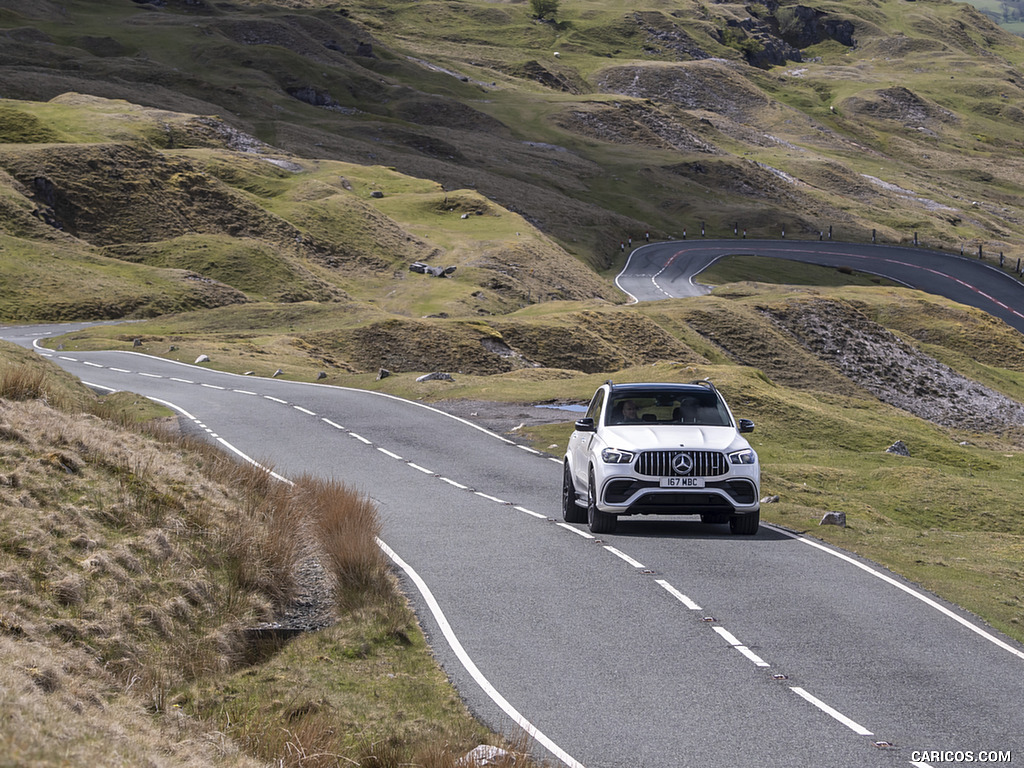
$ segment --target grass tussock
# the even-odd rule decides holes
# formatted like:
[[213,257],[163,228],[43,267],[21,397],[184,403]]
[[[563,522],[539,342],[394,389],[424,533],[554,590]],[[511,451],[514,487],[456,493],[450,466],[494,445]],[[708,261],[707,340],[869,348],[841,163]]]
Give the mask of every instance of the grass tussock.
[[343,610],[355,609],[370,602],[377,603],[389,601],[395,593],[387,561],[377,543],[381,526],[378,511],[369,497],[335,480],[326,481],[307,477],[298,482],[298,488],[312,521],[316,537],[323,549],[326,563],[335,580],[338,607]]

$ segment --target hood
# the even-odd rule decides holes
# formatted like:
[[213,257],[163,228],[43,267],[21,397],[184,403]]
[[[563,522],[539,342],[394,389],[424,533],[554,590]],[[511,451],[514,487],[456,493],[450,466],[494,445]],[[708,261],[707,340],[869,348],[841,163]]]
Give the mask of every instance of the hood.
[[749,446],[733,427],[719,427],[684,425],[654,425],[635,424],[612,427],[606,430],[607,443],[617,448],[636,451],[647,450],[678,450],[682,448],[698,450],[737,450]]

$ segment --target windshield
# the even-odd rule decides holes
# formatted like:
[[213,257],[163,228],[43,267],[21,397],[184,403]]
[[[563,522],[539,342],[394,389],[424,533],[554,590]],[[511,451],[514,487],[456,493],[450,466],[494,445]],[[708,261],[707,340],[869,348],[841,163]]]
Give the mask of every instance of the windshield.
[[706,426],[731,426],[727,408],[713,390],[652,391],[648,392],[639,390],[612,396],[605,417],[605,425],[652,424],[682,424]]

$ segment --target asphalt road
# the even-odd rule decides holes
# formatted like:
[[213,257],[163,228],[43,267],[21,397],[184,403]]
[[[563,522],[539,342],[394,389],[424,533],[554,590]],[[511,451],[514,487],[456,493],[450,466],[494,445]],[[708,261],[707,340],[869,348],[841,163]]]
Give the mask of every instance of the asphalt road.
[[757,240],[699,240],[660,242],[642,246],[633,251],[617,281],[621,289],[639,302],[700,295],[710,292],[710,287],[699,283],[699,273],[723,256],[739,254],[781,258],[834,267],[847,266],[862,272],[879,275],[920,290],[949,298],[959,303],[980,308],[1024,333],[1024,284],[1001,270],[980,260],[945,252],[913,247],[813,241]]
[[[338,478],[369,493],[382,510],[384,547],[392,554],[437,657],[475,714],[494,729],[514,735],[521,726],[531,732],[538,755],[569,765],[603,768],[686,766],[858,766],[939,765],[958,753],[1024,759],[1024,649],[967,614],[873,565],[792,533],[767,525],[754,537],[732,537],[727,526],[704,526],[688,518],[625,520],[615,535],[596,540],[582,527],[559,522],[560,462],[422,405],[362,391],[233,375],[124,352],[42,353],[95,387],[134,391],[175,405],[185,425],[291,477],[307,472]],[[0,336],[26,345],[54,328],[7,327]]]

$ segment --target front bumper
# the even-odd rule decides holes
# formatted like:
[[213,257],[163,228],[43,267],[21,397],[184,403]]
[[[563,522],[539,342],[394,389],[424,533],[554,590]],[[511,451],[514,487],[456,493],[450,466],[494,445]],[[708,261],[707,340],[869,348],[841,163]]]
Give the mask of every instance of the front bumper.
[[760,509],[759,486],[755,477],[733,476],[705,479],[705,487],[692,489],[662,488],[658,479],[623,476],[610,476],[601,483],[598,506],[601,511],[621,515],[648,514],[675,514],[680,515],[714,513],[745,514],[756,512]]

